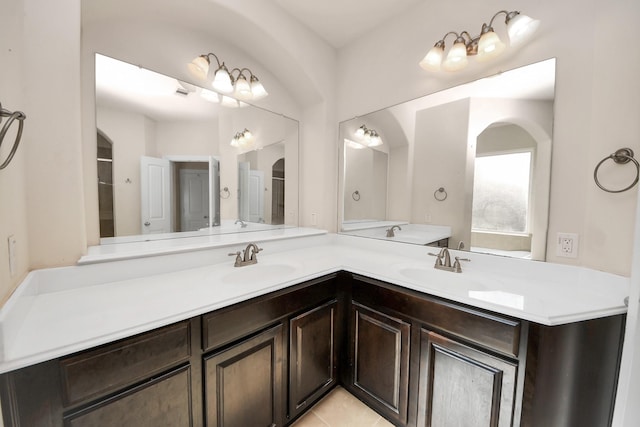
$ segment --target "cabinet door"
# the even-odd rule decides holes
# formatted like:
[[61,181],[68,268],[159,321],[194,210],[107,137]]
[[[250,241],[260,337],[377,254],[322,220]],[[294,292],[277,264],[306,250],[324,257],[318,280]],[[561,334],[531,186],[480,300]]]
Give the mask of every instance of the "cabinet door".
[[449,427],[507,427],[512,425],[517,365],[423,329],[421,333],[421,346],[418,413],[418,426]]
[[333,300],[298,316],[290,320],[290,383],[289,398],[290,404],[289,413],[292,418],[315,401],[328,389],[336,383],[336,364],[337,360],[335,327],[337,306],[337,301]]
[[65,427],[92,427],[96,426],[107,427],[186,427],[194,425],[191,416],[190,372],[190,367],[186,366],[143,385],[104,401],[82,412],[69,417],[65,419]]
[[351,311],[351,338],[350,361],[352,368],[352,391],[372,407],[389,419],[405,425],[407,420],[408,381],[410,324],[393,317],[366,307],[354,302]]
[[205,385],[206,425],[214,427],[273,427],[282,425],[283,400],[282,396],[283,376],[282,348],[283,344],[283,326],[279,324],[228,349],[205,358],[204,364],[205,374]]

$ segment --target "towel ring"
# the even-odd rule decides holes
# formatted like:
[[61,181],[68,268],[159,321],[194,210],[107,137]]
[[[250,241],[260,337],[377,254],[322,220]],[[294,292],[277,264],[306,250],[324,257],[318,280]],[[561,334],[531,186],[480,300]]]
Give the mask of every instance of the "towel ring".
[[223,190],[220,191],[220,197],[223,199],[227,199],[229,198],[231,194],[228,188],[229,187],[224,187]]
[[13,158],[18,148],[22,136],[24,121],[26,119],[26,115],[20,111],[12,112],[3,108],[0,102],[0,124],[3,117],[8,117],[7,121],[2,127],[0,131],[0,147],[1,147],[5,136],[10,127],[15,120],[18,120],[18,129],[14,143],[6,159],[0,165],[0,170],[1,170],[7,167]]
[[360,195],[359,191],[357,190],[353,192],[352,195],[353,200],[358,201],[359,201],[361,196]]
[[[439,187],[434,193],[434,198],[438,201],[443,201],[447,199],[448,195],[444,187]],[[438,193],[441,193],[441,195],[438,195]]]
[[[598,187],[607,192],[612,193],[620,193],[629,190],[637,184],[640,178],[640,164],[634,157],[634,153],[632,149],[628,148],[622,148],[601,160],[594,169],[594,180]],[[636,174],[635,178],[631,184],[623,189],[613,190],[606,188],[598,181],[598,172],[601,165],[610,158],[617,164],[625,164],[629,162],[633,162],[636,168]]]

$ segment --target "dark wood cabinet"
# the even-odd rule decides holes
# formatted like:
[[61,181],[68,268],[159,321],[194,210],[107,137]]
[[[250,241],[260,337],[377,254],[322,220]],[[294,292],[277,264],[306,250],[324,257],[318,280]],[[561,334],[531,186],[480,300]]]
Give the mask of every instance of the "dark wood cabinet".
[[206,426],[211,427],[275,427],[283,425],[282,398],[284,373],[282,356],[283,342],[283,326],[279,324],[263,332],[240,342],[230,348],[206,357],[204,362]]
[[552,327],[540,325],[439,298],[362,276],[342,272],[315,279],[161,328],[81,352],[0,375],[0,394],[5,427],[161,426],[276,427],[289,425],[320,398],[338,383],[397,426],[422,427],[525,427],[608,426],[611,422],[625,321],[624,314]]
[[337,381],[338,351],[339,347],[338,338],[341,334],[336,330],[338,326],[338,301],[334,299],[328,302],[290,319],[289,326],[290,333],[289,376],[289,416],[294,418],[315,402],[327,391],[335,385]]
[[419,390],[418,397],[418,415],[417,426],[422,427],[455,427],[459,426],[472,427],[512,427],[516,381],[517,362],[508,361],[468,346],[430,331],[421,329]]
[[353,301],[351,305],[350,346],[350,362],[352,374],[352,392],[387,418],[402,425],[406,424],[407,418],[409,361],[410,348],[409,344],[410,334],[410,324],[398,318],[393,317]]

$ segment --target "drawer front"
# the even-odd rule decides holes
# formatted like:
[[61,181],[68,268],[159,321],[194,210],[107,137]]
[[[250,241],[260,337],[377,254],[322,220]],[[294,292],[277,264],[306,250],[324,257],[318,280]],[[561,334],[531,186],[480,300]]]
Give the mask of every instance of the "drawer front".
[[290,314],[298,312],[323,301],[335,298],[337,290],[337,281],[334,276],[311,281],[300,286],[300,289],[288,290],[261,297],[255,300],[241,303],[202,316],[203,350],[208,351],[230,343],[259,330]]
[[353,283],[353,298],[364,304],[385,308],[415,319],[429,327],[461,338],[511,357],[518,358],[521,324],[519,320],[499,316],[468,307],[437,299],[418,292],[399,288],[392,285],[384,284],[375,280],[358,276]]
[[60,360],[64,404],[67,406],[86,401],[116,391],[163,372],[177,364],[188,361],[191,354],[190,323],[186,321],[127,339]]
[[81,413],[67,418],[64,423],[65,427],[169,427],[192,426],[190,383],[190,368],[185,366],[132,390],[107,400]]

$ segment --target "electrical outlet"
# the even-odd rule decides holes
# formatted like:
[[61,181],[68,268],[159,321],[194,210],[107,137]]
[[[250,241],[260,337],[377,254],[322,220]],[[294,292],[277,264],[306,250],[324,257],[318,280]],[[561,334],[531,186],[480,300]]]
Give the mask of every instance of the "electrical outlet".
[[311,226],[317,226],[317,213],[312,213],[311,216]]
[[431,223],[432,219],[432,217],[430,213],[425,213],[425,223]]
[[557,233],[557,250],[556,252],[557,256],[571,258],[577,258],[578,252],[578,234],[572,233]]
[[10,277],[14,277],[16,273],[16,265],[17,261],[16,259],[17,255],[17,251],[16,246],[17,246],[17,242],[16,238],[11,234],[8,238],[8,245],[9,265]]

